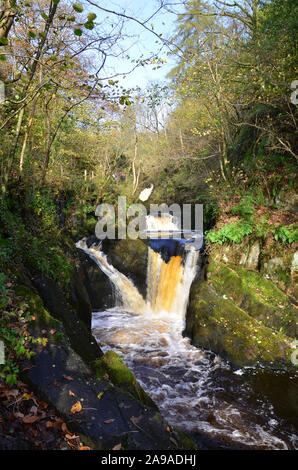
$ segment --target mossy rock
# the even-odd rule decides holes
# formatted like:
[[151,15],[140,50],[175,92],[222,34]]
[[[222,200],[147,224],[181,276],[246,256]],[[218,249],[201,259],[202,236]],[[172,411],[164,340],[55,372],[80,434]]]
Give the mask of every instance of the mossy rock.
[[101,379],[108,376],[112,383],[130,393],[142,403],[152,408],[158,409],[153,401],[142,388],[137,381],[135,376],[114,351],[107,351],[101,358],[95,361],[94,366],[95,374],[96,378]]
[[35,318],[34,323],[34,327],[41,327],[56,328],[61,325],[60,321],[52,317],[49,312],[45,308],[42,299],[29,288],[27,286],[21,285],[16,288],[16,294],[24,299],[19,303],[21,308],[23,303],[28,304],[30,308],[30,312]]
[[243,366],[254,365],[258,363],[289,362],[290,358],[292,339],[267,327],[260,321],[252,317],[231,300],[222,297],[210,282],[196,282],[192,287],[189,306],[187,314],[185,334],[191,338],[194,345],[215,352],[228,360],[236,366]]
[[279,289],[271,280],[267,279],[259,272],[248,270],[239,266],[229,266],[213,262],[209,264],[208,275],[208,281],[215,287],[217,291],[224,295],[242,309],[246,311],[252,317],[262,322],[265,326],[284,333],[293,338],[297,336],[298,328],[297,315],[296,310],[289,300],[286,294]]

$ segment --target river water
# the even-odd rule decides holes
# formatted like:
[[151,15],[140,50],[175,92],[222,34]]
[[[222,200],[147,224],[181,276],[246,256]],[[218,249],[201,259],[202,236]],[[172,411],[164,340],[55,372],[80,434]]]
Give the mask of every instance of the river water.
[[160,252],[148,247],[147,295],[145,300],[131,281],[109,263],[105,254],[97,247],[89,247],[82,241],[76,245],[85,251],[109,278],[114,288],[116,307],[105,311],[94,312],[92,325],[93,333],[103,351],[111,349],[119,354],[127,366],[133,371],[141,385],[156,403],[169,424],[179,427],[196,440],[202,449],[267,449],[277,450],[298,449],[298,372],[296,367],[291,372],[281,369],[265,369],[260,367],[236,369],[215,354],[192,346],[189,339],[183,336],[187,303],[191,284],[196,274],[198,253],[191,249],[183,256],[172,241],[165,260],[165,251]]
[[187,338],[182,337],[183,323],[178,315],[170,317],[166,314],[136,315],[118,308],[93,313],[93,333],[104,351],[112,349],[120,355],[125,363],[135,374],[139,382],[159,407],[163,415],[171,425],[179,427],[196,439],[200,446],[207,449],[298,449],[298,432],[297,419],[298,399],[298,376],[285,371],[279,370],[271,371],[253,368],[233,370],[230,365],[211,352],[201,350],[192,346]]

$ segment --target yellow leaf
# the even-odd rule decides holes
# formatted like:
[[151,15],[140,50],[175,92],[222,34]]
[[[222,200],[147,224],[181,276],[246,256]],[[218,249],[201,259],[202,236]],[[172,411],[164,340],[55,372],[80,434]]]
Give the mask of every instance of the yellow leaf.
[[24,393],[23,396],[24,399],[27,400],[31,399],[32,395],[27,393]]
[[80,412],[82,410],[82,406],[80,401],[77,402],[72,406],[71,411],[73,414]]
[[97,397],[99,400],[102,396],[104,392],[100,392],[97,396]]

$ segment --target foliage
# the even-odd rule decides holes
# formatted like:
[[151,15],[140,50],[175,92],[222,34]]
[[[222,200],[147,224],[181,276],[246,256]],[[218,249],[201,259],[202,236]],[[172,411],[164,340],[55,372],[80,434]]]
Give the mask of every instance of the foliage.
[[23,304],[21,309],[18,305],[19,303],[12,286],[12,284],[4,274],[0,272],[0,339],[4,342],[5,350],[5,363],[0,366],[0,376],[8,384],[12,385],[17,383],[18,377],[20,360],[26,359],[30,359],[34,353],[32,349],[32,344],[44,344],[45,339],[39,338],[33,338],[28,332],[28,325],[33,319],[27,305]]
[[280,241],[283,245],[286,244],[297,243],[298,241],[298,230],[297,225],[292,224],[287,226],[281,225],[276,227],[272,230],[275,240]]
[[214,230],[209,231],[207,235],[206,239],[212,243],[217,243],[221,245],[226,242],[240,243],[243,239],[246,236],[253,233],[253,224],[249,222],[245,221],[240,221],[236,222],[232,222],[225,225],[220,229],[218,231]]

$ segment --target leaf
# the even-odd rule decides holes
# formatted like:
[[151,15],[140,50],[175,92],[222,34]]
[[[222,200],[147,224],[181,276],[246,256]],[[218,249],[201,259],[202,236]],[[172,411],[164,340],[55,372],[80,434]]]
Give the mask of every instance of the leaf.
[[81,4],[77,2],[78,3],[74,3],[73,6],[73,8],[76,12],[81,13],[82,13],[84,9],[82,5]]
[[87,446],[82,446],[78,449],[81,450],[89,450],[91,449]]
[[94,23],[91,21],[87,21],[84,25],[86,29],[87,29],[91,30],[94,29]]
[[92,22],[96,19],[97,15],[94,13],[89,13],[88,16],[88,21],[91,22]]
[[167,425],[166,430],[167,432],[171,432],[169,425],[168,427]]
[[50,332],[51,335],[55,334],[56,330],[55,329],[51,329]]
[[74,31],[74,34],[77,36],[82,36],[83,33],[81,29],[80,28],[76,28]]
[[105,424],[109,424],[115,421],[115,419],[109,419],[104,421]]
[[8,45],[8,39],[6,38],[0,38],[0,44],[1,46],[6,45]]
[[31,424],[39,420],[40,418],[40,417],[33,415],[28,415],[26,416],[22,419],[23,423],[27,424]]
[[122,444],[121,443],[116,445],[111,449],[114,450],[121,450]]
[[75,396],[75,395],[70,389],[69,391],[69,395],[71,396]]
[[64,375],[62,376],[67,380],[71,381],[74,379],[70,376]]
[[100,399],[104,393],[105,392],[100,392],[97,396],[98,399]]
[[82,406],[80,401],[78,401],[72,406],[71,411],[74,414],[80,412],[82,410]]

